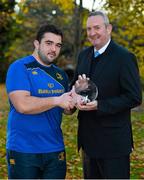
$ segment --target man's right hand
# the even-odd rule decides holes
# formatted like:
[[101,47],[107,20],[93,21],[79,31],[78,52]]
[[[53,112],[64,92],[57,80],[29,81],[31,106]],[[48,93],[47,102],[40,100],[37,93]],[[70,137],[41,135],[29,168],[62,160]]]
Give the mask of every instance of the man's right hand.
[[72,92],[67,92],[69,93],[64,93],[64,94],[58,97],[58,105],[64,109],[69,110],[73,109],[74,108],[74,104],[72,96]]

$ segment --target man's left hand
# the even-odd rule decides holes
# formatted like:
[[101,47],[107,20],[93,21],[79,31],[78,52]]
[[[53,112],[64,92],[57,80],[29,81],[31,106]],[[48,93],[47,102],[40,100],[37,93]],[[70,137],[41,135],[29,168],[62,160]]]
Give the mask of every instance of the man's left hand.
[[76,104],[76,106],[79,110],[86,111],[97,110],[98,101],[96,99],[95,101],[89,102],[85,104],[79,103]]

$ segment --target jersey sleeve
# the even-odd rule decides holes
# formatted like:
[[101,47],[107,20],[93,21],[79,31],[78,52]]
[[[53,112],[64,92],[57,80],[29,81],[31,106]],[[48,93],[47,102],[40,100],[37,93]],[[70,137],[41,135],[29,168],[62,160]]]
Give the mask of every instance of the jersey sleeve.
[[28,77],[27,71],[25,66],[24,65],[24,64],[17,62],[16,62],[11,65],[10,66],[7,73],[6,82],[6,88],[8,93],[13,92],[11,91],[22,90],[30,91],[30,83]]

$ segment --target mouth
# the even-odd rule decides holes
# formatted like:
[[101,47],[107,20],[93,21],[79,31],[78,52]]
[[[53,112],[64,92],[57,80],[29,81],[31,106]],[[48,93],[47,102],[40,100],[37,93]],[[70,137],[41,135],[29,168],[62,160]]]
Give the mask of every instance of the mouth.
[[98,38],[94,36],[92,36],[88,38],[89,40],[90,41],[94,41],[92,42],[97,41]]
[[48,56],[53,57],[57,56],[56,55],[55,53],[48,53]]
[[98,38],[91,38],[91,42],[93,42],[95,44],[98,40]]

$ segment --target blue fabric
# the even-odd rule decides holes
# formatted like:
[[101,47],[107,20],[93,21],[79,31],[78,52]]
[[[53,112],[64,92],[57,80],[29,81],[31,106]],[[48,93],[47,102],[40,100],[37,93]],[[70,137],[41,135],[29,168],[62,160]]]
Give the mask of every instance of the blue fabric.
[[66,159],[65,152],[63,151],[56,152],[50,153],[37,154],[31,153],[21,153],[13,151],[7,151],[8,172],[8,178],[11,179],[65,179],[66,173]]
[[[33,114],[22,114],[18,112],[14,107],[10,101],[10,110],[8,118],[7,135],[6,149],[13,150],[18,152],[31,153],[43,153],[54,152],[59,151],[64,149],[64,146],[62,132],[60,127],[61,125],[62,115],[63,109],[59,107],[56,107],[42,113],[31,115]],[[59,96],[68,90],[68,80],[67,76],[64,71],[53,65],[49,67],[43,66],[36,61],[32,56],[28,56],[24,58],[16,61],[10,66],[7,74],[7,78],[6,83],[7,93],[18,90],[24,90],[29,91],[32,96],[41,97],[46,97]]]
[[94,51],[94,56],[95,58],[99,56],[101,54],[97,51]]

